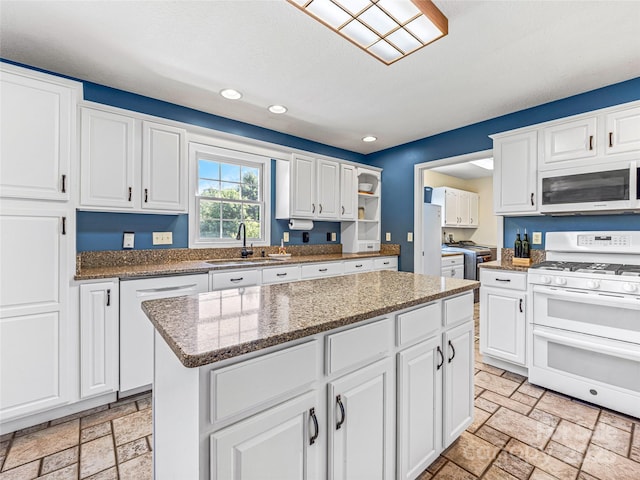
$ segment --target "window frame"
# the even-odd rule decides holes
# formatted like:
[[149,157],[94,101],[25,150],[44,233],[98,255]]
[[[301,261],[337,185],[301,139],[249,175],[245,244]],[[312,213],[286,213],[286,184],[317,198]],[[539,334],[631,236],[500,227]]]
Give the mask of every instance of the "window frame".
[[260,187],[262,191],[261,211],[262,239],[246,239],[255,246],[270,246],[271,222],[271,158],[260,155],[198,143],[193,142],[189,144],[189,227],[189,248],[225,248],[242,246],[242,240],[222,238],[200,238],[199,214],[200,210],[200,198],[198,194],[199,177],[198,160],[205,159],[215,162],[252,167],[259,166],[261,170]]

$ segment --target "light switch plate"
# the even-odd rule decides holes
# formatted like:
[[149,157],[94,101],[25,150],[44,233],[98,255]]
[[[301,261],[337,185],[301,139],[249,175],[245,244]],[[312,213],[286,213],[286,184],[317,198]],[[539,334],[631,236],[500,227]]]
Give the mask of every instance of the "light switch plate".
[[542,233],[540,232],[533,232],[532,235],[532,244],[539,245],[542,243]]
[[391,241],[391,234],[390,232],[386,232],[385,239],[385,241]]
[[331,232],[331,241],[335,241],[337,240],[337,236],[336,232]]
[[408,232],[407,235],[407,242],[413,242],[413,232]]
[[285,242],[289,242],[289,232],[283,232],[283,241]]
[[123,249],[133,249],[134,247],[134,232],[123,232]]
[[152,245],[169,245],[173,243],[172,232],[152,232]]

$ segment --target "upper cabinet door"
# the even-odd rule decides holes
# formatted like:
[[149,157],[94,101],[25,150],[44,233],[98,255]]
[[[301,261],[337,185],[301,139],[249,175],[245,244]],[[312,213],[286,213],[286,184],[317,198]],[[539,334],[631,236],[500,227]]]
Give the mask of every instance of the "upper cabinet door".
[[478,226],[479,222],[478,223],[479,211],[479,194],[472,192],[468,192],[469,204],[469,226]]
[[69,182],[72,151],[72,137],[75,133],[76,87],[62,84],[60,80],[50,83],[44,80],[17,73],[23,69],[3,65],[1,82],[2,98],[0,107],[0,196],[7,197],[58,200],[69,200]]
[[537,131],[531,131],[507,136],[495,139],[493,151],[494,155],[494,210],[495,214],[512,213],[532,213],[537,211],[536,184],[537,138]]
[[339,219],[340,215],[340,166],[338,162],[321,159],[317,160],[317,198],[318,202],[317,211],[317,217],[320,219]]
[[186,211],[186,187],[187,183],[185,130],[165,125],[148,122],[143,122],[142,193],[142,209],[178,211]]
[[356,220],[357,198],[357,178],[356,167],[345,164],[340,164],[340,216],[341,220]]
[[462,225],[470,225],[470,197],[471,193],[466,191],[458,191],[457,205],[459,224]]
[[458,191],[450,188],[445,188],[444,213],[444,226],[455,226],[460,223],[459,219],[458,210]]
[[640,107],[636,107],[608,114],[606,117],[606,130],[607,134],[606,143],[606,154],[613,154],[640,150]]
[[94,206],[124,208],[135,208],[136,198],[140,197],[140,186],[135,184],[134,176],[135,156],[135,120],[131,117],[82,107],[81,112],[81,204],[85,206]]
[[596,157],[597,153],[596,137],[597,117],[584,118],[584,119],[566,122],[550,127],[544,128],[544,141],[545,149],[540,168],[563,168],[567,166],[564,162],[571,160]]
[[294,155],[292,159],[291,174],[292,178],[291,183],[291,209],[290,214],[291,218],[312,218],[316,215],[317,207],[315,200],[315,159],[298,155]]

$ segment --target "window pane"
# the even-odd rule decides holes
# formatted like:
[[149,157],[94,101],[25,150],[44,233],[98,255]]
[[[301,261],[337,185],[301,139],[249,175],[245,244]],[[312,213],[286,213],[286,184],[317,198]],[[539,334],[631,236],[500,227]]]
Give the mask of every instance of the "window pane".
[[242,167],[242,198],[248,200],[259,201],[259,170],[256,168]]
[[253,220],[254,221],[260,221],[260,205],[245,204],[243,207],[243,218],[244,222]]
[[214,181],[205,179],[199,179],[198,191],[198,195],[202,196],[213,197],[219,197],[220,184],[218,181]]
[[222,218],[226,220],[234,220],[241,221],[241,203],[222,202]]
[[235,183],[221,182],[221,192],[220,194],[221,198],[230,199],[240,199],[240,184]]
[[221,180],[233,182],[240,183],[240,165],[226,164],[222,163],[221,166]]
[[261,239],[261,234],[260,223],[257,221],[245,221],[246,233],[246,237],[249,239]]
[[206,200],[200,200],[199,204],[200,206],[200,216],[199,220],[200,232],[200,237],[205,238],[220,238],[220,222],[221,202],[218,202]]
[[231,239],[229,238],[235,239],[237,234],[240,221],[238,220],[224,220],[222,223],[222,238],[227,239]]
[[219,168],[220,168],[219,163],[207,160],[201,159],[198,162],[198,174],[200,178],[215,179],[220,179]]

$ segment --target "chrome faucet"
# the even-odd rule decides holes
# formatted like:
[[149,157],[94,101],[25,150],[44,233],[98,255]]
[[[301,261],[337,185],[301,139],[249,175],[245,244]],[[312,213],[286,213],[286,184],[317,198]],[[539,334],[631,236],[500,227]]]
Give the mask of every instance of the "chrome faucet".
[[241,253],[241,257],[246,259],[249,255],[253,255],[253,250],[247,250],[246,245],[246,227],[243,221],[239,224],[239,228],[236,236],[236,240],[240,240],[241,236],[241,230],[243,233],[242,237],[243,241],[243,247]]

